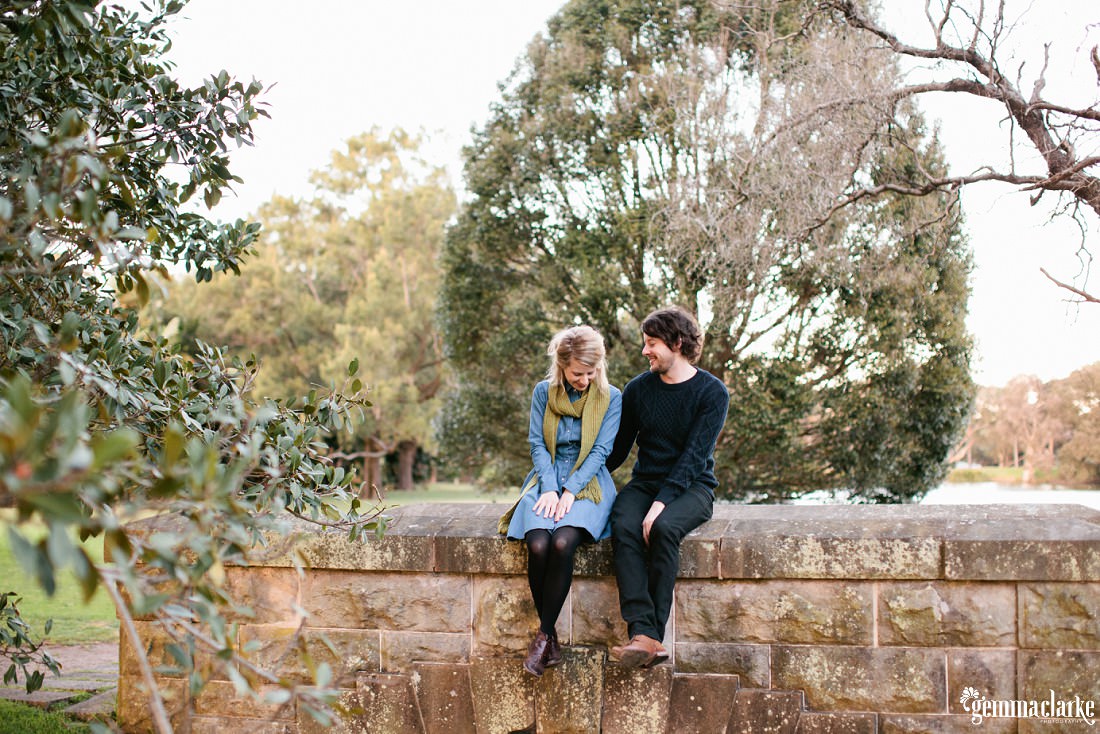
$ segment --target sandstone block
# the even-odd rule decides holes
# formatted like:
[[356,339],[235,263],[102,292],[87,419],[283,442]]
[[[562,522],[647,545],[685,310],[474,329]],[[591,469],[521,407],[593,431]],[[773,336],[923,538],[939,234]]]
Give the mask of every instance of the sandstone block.
[[672,665],[659,665],[649,669],[626,669],[614,664],[604,666],[604,685],[603,706],[601,734],[638,734],[642,732],[662,732],[669,717],[669,707],[673,676]]
[[1080,649],[1100,649],[1100,584],[1094,583],[1076,584],[1025,583],[1019,585],[1020,627],[1020,646],[1027,648],[1057,649],[1061,648]]
[[[949,524],[944,546],[944,574],[947,579],[1062,581],[1100,581],[1100,525],[1076,513],[1066,512],[1060,516],[1043,518],[1042,522],[1022,522],[1020,516],[992,519],[972,523],[958,522]],[[1026,513],[1029,506],[1015,508],[1015,514]]]
[[522,542],[509,540],[498,534],[495,519],[461,517],[448,522],[433,538],[434,571],[445,573],[510,574],[520,574],[526,572],[526,551]]
[[878,632],[880,645],[905,646],[1002,646],[1014,644],[1016,639],[1016,590],[1011,584],[924,582],[920,583],[884,583],[879,588]]
[[683,578],[717,578],[721,576],[720,552],[723,541],[727,534],[729,521],[712,519],[694,530],[685,537],[681,549],[678,577]]
[[980,727],[974,725],[968,716],[946,715],[908,715],[887,714],[879,716],[879,731],[883,734],[958,734],[962,732],[979,732],[983,734],[1013,734],[1017,731],[1015,719],[984,719]]
[[[120,675],[119,682],[116,715],[117,724],[124,732],[140,732],[155,731],[147,689],[140,676]],[[186,682],[181,679],[158,678],[157,686],[173,729],[185,732],[191,721],[191,702]]]
[[575,558],[574,578],[581,577],[614,577],[614,572],[612,544],[610,539],[606,539],[595,544],[584,544],[577,551]]
[[605,648],[622,643],[625,638],[626,628],[620,613],[616,582],[613,578],[574,578],[571,594],[573,601],[571,608],[572,641],[576,644],[601,646]]
[[832,712],[816,712],[802,711],[799,716],[795,734],[877,734],[877,721],[875,714],[848,714]]
[[365,709],[359,691],[355,689],[340,689],[337,700],[333,706],[333,715],[330,721],[320,721],[303,706],[298,706],[296,713],[297,734],[374,734],[366,726],[364,719]]
[[1021,650],[1017,652],[1018,696],[1021,700],[1047,701],[1052,695],[1059,700],[1073,700],[1078,696],[1084,701],[1092,701],[1100,721],[1100,677],[1097,673],[1100,668],[1100,651],[1037,651]]
[[534,729],[535,717],[535,691],[536,679],[521,668],[521,660],[518,656],[513,659],[496,657],[475,658],[471,663],[470,676],[476,728],[477,732],[508,732]]
[[561,664],[547,670],[536,684],[535,695],[537,734],[579,734],[586,733],[599,734],[604,688],[604,653],[591,648],[570,647],[563,649],[563,660]]
[[764,582],[685,580],[677,584],[676,601],[677,639],[692,642],[779,642],[797,644],[870,644],[873,633],[873,598],[870,584],[811,581]]
[[243,717],[193,716],[191,723],[190,734],[223,734],[227,732],[248,732],[248,734],[298,734],[298,727],[293,721],[273,721]]
[[736,675],[744,687],[768,688],[771,677],[771,668],[770,663],[771,651],[769,645],[752,645],[746,644],[701,642],[697,643],[677,642],[675,647],[676,651],[676,668],[679,673],[708,673]]
[[679,732],[723,732],[730,718],[739,684],[737,676],[714,674],[676,674],[673,679],[670,697],[668,725],[667,731],[671,734]]
[[1015,698],[1016,688],[1016,655],[1014,650],[948,649],[947,654],[947,665],[949,686],[948,693],[948,711],[960,715],[967,713],[960,702],[965,688],[972,688],[991,699],[1009,700]]
[[279,675],[298,681],[311,681],[310,667],[324,663],[330,666],[337,685],[352,686],[359,671],[378,672],[380,668],[380,632],[372,630],[289,628],[280,626],[246,625],[241,627],[242,648],[251,660],[261,667],[269,670],[278,671]]
[[375,573],[371,574],[335,571],[314,571],[308,575],[303,604],[310,614],[309,623],[311,627],[406,630],[418,630],[436,632],[453,632],[468,631],[471,622],[470,577],[447,574]]
[[390,732],[406,734],[423,734],[424,728],[412,681],[409,676],[371,673],[358,676],[357,689],[363,713],[355,719],[365,732]]
[[234,621],[256,624],[277,624],[292,625],[298,623],[299,615],[295,608],[296,603],[300,606],[305,579],[295,569],[266,567],[226,567],[226,587],[234,599],[250,608],[251,614],[232,613],[228,617]]
[[[317,531],[305,531],[289,537],[293,542],[288,548],[298,555],[305,566],[312,569],[350,569],[419,572],[427,572],[433,569],[433,549],[431,538],[441,521],[425,520],[417,526],[410,527],[411,523],[395,526],[379,537],[372,533],[367,533],[357,541],[349,543],[346,532],[333,530]],[[281,565],[291,565],[289,552]]]
[[735,696],[733,709],[726,728],[727,734],[794,734],[803,705],[803,696],[800,692],[759,689],[739,689]]
[[513,656],[525,652],[528,644],[538,628],[538,619],[525,576],[486,576],[473,578],[473,611],[474,648],[478,656],[495,655]]
[[778,645],[773,647],[772,668],[772,688],[804,691],[808,707],[815,710],[836,711],[876,711],[902,713],[942,712],[946,710],[946,668],[945,653],[941,650],[922,648],[876,648],[837,646],[794,646]]
[[411,673],[413,662],[467,663],[470,656],[470,637],[468,633],[438,633],[382,631],[381,636],[381,670],[387,672]]
[[470,667],[464,664],[417,663],[413,666],[415,673],[413,680],[426,734],[451,734],[476,730],[471,690]]
[[921,527],[905,528],[891,522],[864,522],[856,525],[849,520],[779,521],[761,523],[732,521],[722,542],[720,554],[722,577],[731,579],[784,578],[825,579],[915,579],[938,578],[940,573],[941,542]]
[[[210,681],[194,699],[194,713],[198,716],[215,717],[239,717],[266,721],[285,720],[293,720],[295,715],[294,704],[280,705],[265,704],[248,695],[238,695],[233,684],[225,681]],[[270,691],[280,690],[278,686],[261,686],[256,690],[261,696]]]
[[[175,645],[178,653],[187,651],[186,641],[178,641],[166,632],[162,625],[155,622],[135,621],[135,628],[141,640],[141,648],[151,666],[156,670],[159,677],[168,678],[181,678],[189,675],[190,671],[183,668],[180,661],[170,648]],[[196,649],[194,653],[193,664],[196,670],[202,672],[205,677],[225,681],[228,677],[224,671],[224,664],[209,653]],[[138,655],[126,634],[121,634],[119,645],[119,674],[139,676],[141,671],[138,660]]]

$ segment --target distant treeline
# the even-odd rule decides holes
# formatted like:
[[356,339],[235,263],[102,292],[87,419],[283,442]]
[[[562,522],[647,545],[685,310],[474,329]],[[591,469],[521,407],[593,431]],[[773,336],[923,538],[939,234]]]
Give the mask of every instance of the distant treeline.
[[1021,478],[1025,483],[1050,482],[1078,486],[1100,486],[1100,362],[1078,370],[1064,379],[1043,382],[1034,376],[1018,376],[1002,388],[984,387],[979,390],[973,415],[964,439],[954,458],[970,465],[1022,468]]

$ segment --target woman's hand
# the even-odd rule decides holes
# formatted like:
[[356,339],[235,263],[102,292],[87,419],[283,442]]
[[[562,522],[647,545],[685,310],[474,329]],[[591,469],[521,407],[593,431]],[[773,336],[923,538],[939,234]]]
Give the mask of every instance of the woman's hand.
[[547,518],[553,517],[559,504],[559,498],[556,492],[549,491],[541,494],[535,504],[533,510],[536,515]]
[[569,511],[574,504],[575,496],[568,490],[563,489],[557,504],[554,515],[555,522],[560,521]]

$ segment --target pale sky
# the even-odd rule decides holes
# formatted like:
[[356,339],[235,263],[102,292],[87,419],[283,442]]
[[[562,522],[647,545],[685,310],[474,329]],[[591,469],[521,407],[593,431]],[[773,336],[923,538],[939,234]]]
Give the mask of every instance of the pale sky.
[[[245,180],[214,212],[224,220],[248,215],[273,194],[309,196],[308,172],[326,165],[330,154],[352,136],[376,126],[386,130],[396,126],[429,132],[428,157],[453,168],[458,186],[458,150],[470,140],[470,127],[481,125],[499,94],[497,89],[533,37],[562,5],[564,0],[323,0],[309,6],[280,0],[192,0],[171,27],[178,75],[190,84],[223,68],[246,82],[253,77],[273,87],[265,96],[272,118],[256,122],[256,146],[233,152],[231,169]],[[978,344],[972,373],[980,385],[1002,385],[1017,374],[1037,374],[1043,381],[1064,377],[1074,370],[1100,360],[1100,304],[1068,306],[1065,295],[1038,271],[1043,266],[1060,280],[1071,281],[1079,271],[1080,231],[1070,222],[1047,223],[1049,208],[1030,206],[1026,195],[992,183],[965,192],[964,208],[975,259],[968,324]],[[1054,41],[1046,96],[1086,106],[1100,93],[1085,53],[1100,39],[1100,4],[1081,0],[1033,2],[1015,37],[1023,44],[1023,79],[1030,79],[1041,59],[1041,41]],[[938,120],[953,174],[967,173],[991,159],[1007,160],[1008,132],[999,123],[1004,114],[992,101],[963,101],[960,94],[926,103],[928,115]],[[913,29],[923,22],[924,0],[891,0],[891,13],[907,14],[896,28]],[[1090,249],[1100,256],[1100,221],[1091,213]],[[1090,292],[1100,292],[1100,265],[1090,280]]]

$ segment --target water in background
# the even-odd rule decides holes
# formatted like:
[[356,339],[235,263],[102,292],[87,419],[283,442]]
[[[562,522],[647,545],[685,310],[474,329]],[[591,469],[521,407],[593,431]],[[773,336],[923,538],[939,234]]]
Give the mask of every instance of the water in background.
[[[967,504],[1078,504],[1100,510],[1100,490],[1079,490],[1047,485],[1027,486],[1002,484],[994,482],[978,483],[946,483],[929,492],[920,504],[956,505]],[[815,491],[792,500],[790,504],[842,504],[846,502],[846,493],[842,491],[835,492]]]
[[993,482],[978,483],[944,484],[927,494],[920,504],[976,504],[999,503],[1024,504],[1028,503],[1057,504],[1079,504],[1100,510],[1100,490],[1078,490],[1047,486],[1025,486],[1000,484]]

